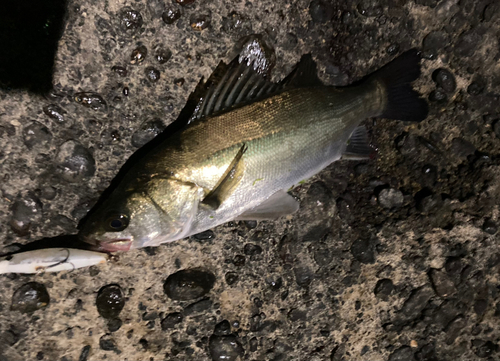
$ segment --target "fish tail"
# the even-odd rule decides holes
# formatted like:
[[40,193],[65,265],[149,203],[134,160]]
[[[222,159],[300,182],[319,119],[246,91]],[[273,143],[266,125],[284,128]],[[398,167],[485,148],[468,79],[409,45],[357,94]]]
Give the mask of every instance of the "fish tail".
[[420,76],[420,57],[416,49],[411,49],[398,57],[374,73],[370,76],[371,80],[375,80],[384,87],[386,97],[385,106],[380,117],[389,119],[419,122],[425,119],[428,113],[428,103],[422,98],[420,98],[418,93],[412,88],[410,83],[415,80]]

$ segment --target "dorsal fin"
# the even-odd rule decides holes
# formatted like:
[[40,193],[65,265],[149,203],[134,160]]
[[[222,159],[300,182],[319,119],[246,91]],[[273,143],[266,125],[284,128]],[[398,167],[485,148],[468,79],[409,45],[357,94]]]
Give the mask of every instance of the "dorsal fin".
[[253,69],[253,64],[248,64],[244,61],[240,63],[237,57],[227,65],[221,61],[206,83],[200,82],[190,98],[194,97],[198,98],[198,102],[193,111],[189,122],[209,116],[215,113],[229,109],[267,96],[282,89],[284,85],[271,82],[265,79]]
[[310,54],[305,54],[294,70],[280,83],[274,83],[266,79],[254,69],[254,64],[236,56],[228,65],[221,61],[207,81],[201,80],[190,97],[179,118],[188,124],[200,119],[225,110],[267,97],[282,90],[286,87],[302,87],[322,85],[316,73],[316,65]]
[[300,61],[294,70],[281,82],[284,86],[303,87],[315,86],[323,84],[317,75],[317,66],[310,53],[309,53],[302,56]]

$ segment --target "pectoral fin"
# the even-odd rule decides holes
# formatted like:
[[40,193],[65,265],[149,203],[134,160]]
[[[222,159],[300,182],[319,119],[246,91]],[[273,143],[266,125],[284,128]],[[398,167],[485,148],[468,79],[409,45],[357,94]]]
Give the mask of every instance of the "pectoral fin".
[[343,160],[361,160],[368,159],[372,156],[375,151],[369,144],[369,137],[366,128],[363,126],[358,126],[353,132],[350,138],[346,149],[341,158]]
[[290,195],[284,191],[278,191],[264,202],[258,206],[245,212],[236,218],[238,220],[262,220],[275,219],[279,217],[294,213],[299,209],[299,203]]
[[240,182],[244,174],[245,164],[242,158],[247,148],[247,147],[244,143],[226,171],[212,191],[208,193],[202,202],[214,210],[218,208],[222,203],[226,199],[232,194]]

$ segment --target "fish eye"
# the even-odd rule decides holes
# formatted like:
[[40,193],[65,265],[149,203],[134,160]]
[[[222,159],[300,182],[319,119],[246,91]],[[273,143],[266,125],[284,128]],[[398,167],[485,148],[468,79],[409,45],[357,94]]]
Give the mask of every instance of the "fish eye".
[[129,221],[127,216],[123,214],[114,214],[109,217],[108,216],[107,225],[108,230],[114,232],[118,232],[124,230],[128,225]]

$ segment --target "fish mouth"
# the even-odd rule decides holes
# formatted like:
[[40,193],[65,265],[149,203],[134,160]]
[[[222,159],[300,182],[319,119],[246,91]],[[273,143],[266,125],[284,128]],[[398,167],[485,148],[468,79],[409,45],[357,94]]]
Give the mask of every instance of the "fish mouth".
[[100,251],[109,252],[122,252],[129,251],[132,245],[132,240],[130,239],[118,239],[113,241],[105,242],[97,242],[96,248]]

